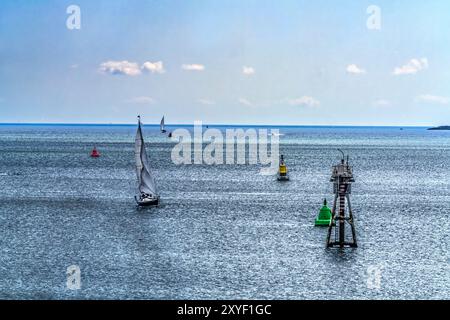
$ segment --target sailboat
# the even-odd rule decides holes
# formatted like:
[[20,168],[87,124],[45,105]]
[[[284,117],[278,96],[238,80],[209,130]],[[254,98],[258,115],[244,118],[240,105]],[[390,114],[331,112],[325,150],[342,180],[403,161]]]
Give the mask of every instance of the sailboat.
[[148,159],[143,138],[141,126],[140,116],[138,116],[138,126],[135,141],[135,148],[136,170],[138,182],[138,195],[135,196],[135,200],[139,206],[155,206],[159,204],[159,196],[157,193],[156,185],[153,177],[150,170],[149,165]]
[[164,120],[164,116],[163,116],[160,123],[160,127],[161,133],[166,133]]

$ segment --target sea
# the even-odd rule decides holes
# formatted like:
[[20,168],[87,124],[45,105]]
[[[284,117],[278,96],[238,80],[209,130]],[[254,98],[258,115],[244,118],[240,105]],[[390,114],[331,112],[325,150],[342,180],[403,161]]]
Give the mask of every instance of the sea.
[[[170,156],[177,142],[160,133],[158,126],[145,126],[143,130],[149,161],[161,199],[161,206],[153,208],[138,208],[134,200],[137,183],[134,154],[135,125],[86,125],[2,124],[0,130],[0,299],[359,299],[450,299],[450,131],[430,131],[420,127],[263,127],[269,131],[279,128],[279,151],[285,156],[290,178],[290,182],[278,182],[276,176],[260,174],[261,164],[175,164]],[[332,206],[333,190],[330,180],[333,165],[338,164],[342,156],[338,148],[348,155],[355,179],[350,195],[358,244],[357,248],[326,248],[327,227],[315,227],[314,223],[325,197]],[[94,145],[102,155],[98,158],[90,158]],[[228,126],[208,126],[224,132]],[[168,133],[183,126],[167,126]]]

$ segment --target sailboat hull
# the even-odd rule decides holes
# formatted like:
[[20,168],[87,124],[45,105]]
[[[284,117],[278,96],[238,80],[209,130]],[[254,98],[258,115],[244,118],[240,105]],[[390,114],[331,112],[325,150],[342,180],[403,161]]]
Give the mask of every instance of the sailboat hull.
[[159,204],[159,196],[158,198],[149,200],[150,199],[143,200],[139,200],[136,196],[135,198],[136,202],[138,205],[139,206],[147,207],[148,206],[158,206]]
[[159,200],[153,200],[155,201],[147,202],[142,202],[138,201],[138,205],[144,207],[158,206],[159,204]]

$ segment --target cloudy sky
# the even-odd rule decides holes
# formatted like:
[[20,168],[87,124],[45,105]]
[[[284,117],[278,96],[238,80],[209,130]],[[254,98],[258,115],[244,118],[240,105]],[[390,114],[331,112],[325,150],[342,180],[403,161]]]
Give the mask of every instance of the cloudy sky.
[[[132,123],[139,112],[146,123],[157,123],[164,113],[167,123],[191,123],[195,120],[211,123],[296,125],[431,125],[450,124],[450,4],[448,0],[363,1],[240,0],[206,1],[187,0],[173,1],[92,1],[70,0],[39,1],[1,0],[0,5],[0,122]],[[73,27],[76,22],[66,11],[70,5],[77,5],[81,11],[81,29],[68,29],[67,22]],[[371,4],[380,8],[380,20],[375,19],[377,15]]]

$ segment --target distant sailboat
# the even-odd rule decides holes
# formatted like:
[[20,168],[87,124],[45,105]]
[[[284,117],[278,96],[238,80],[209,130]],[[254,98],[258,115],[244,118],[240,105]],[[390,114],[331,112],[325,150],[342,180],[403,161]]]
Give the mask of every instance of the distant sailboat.
[[156,185],[153,177],[150,171],[149,165],[141,128],[140,116],[138,116],[138,125],[137,132],[135,140],[135,148],[136,170],[138,182],[138,188],[139,194],[134,198],[139,206],[155,206],[159,204],[159,195],[157,194]]
[[164,116],[163,116],[160,123],[160,127],[161,133],[166,133],[164,120]]

